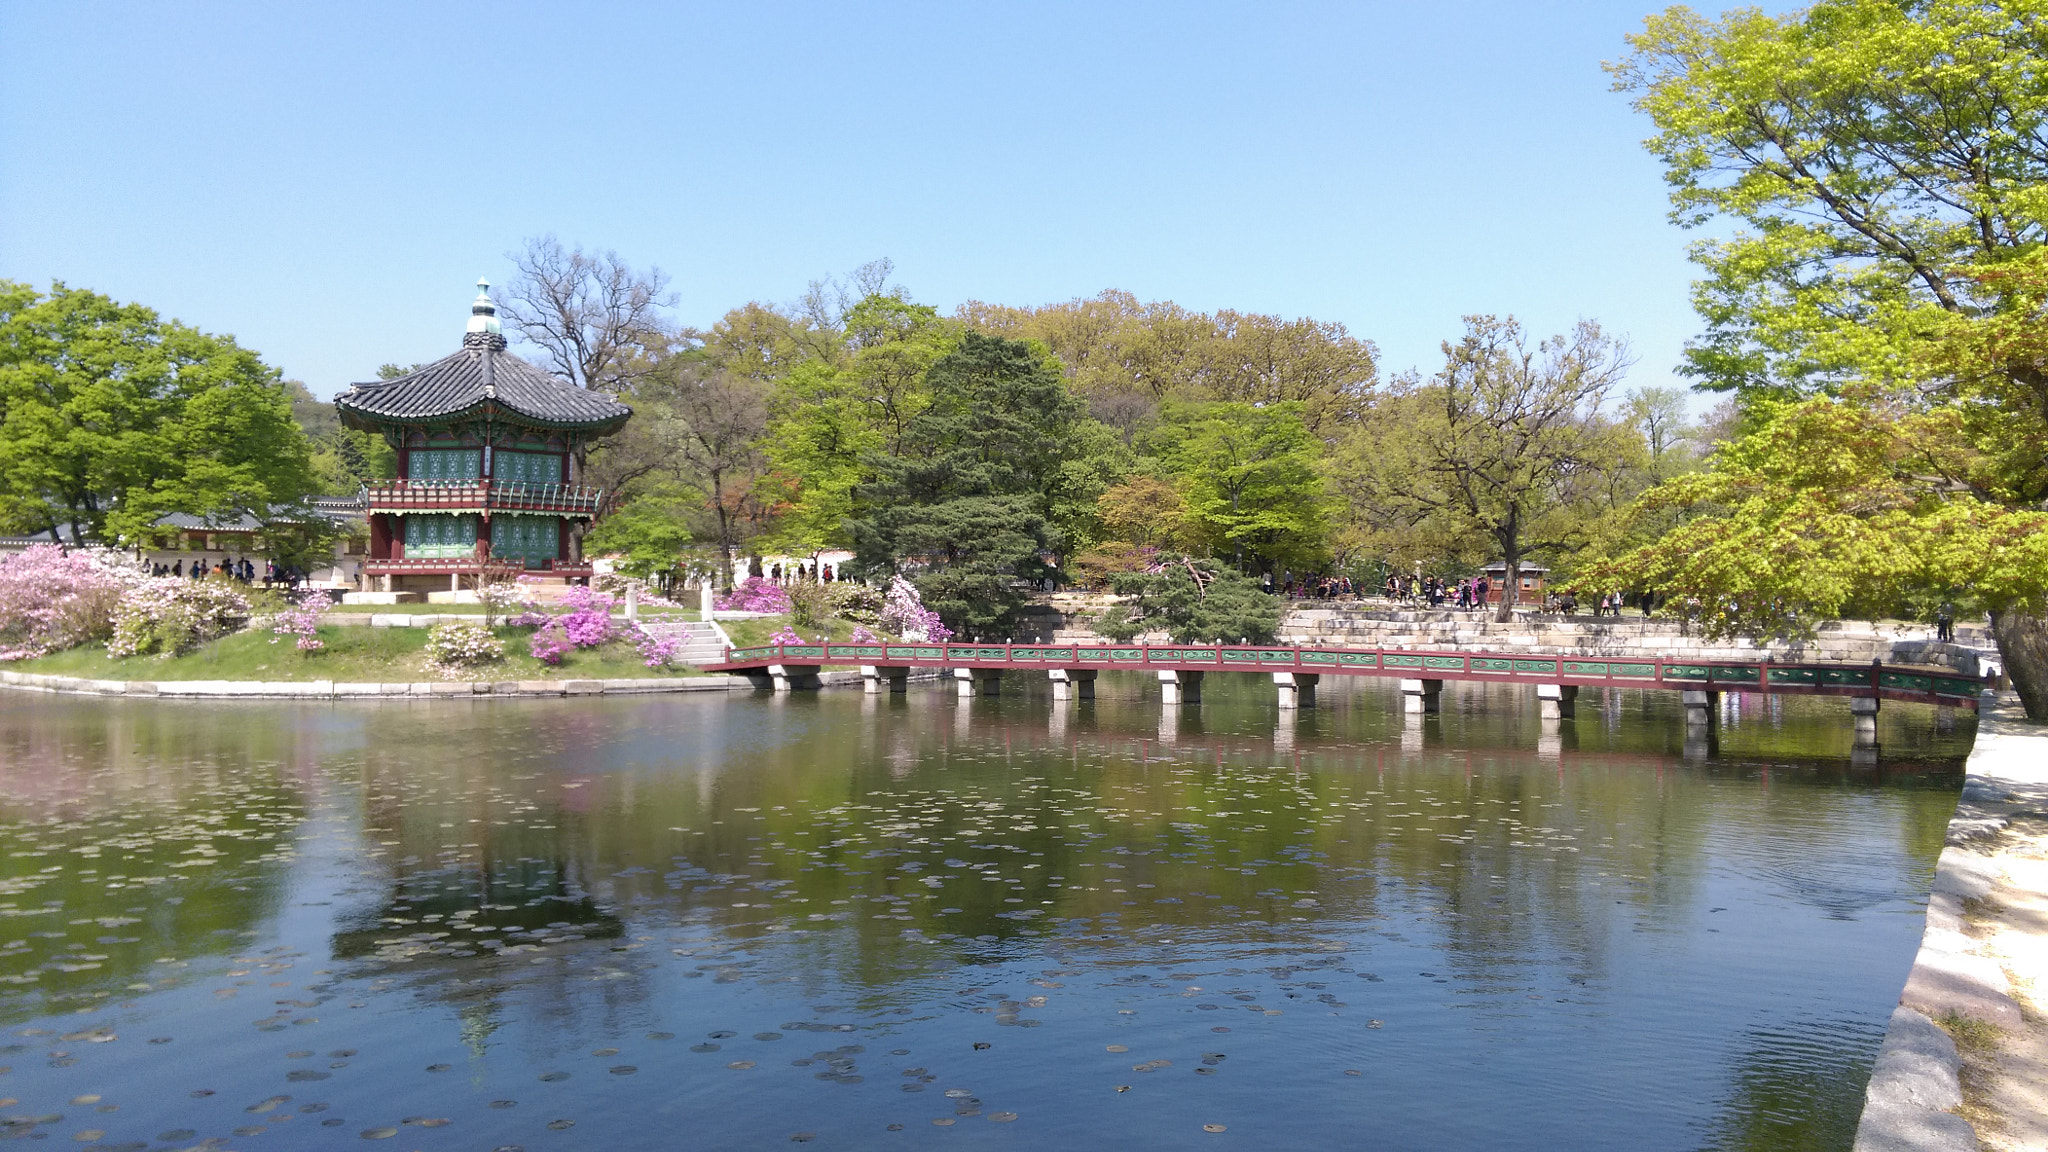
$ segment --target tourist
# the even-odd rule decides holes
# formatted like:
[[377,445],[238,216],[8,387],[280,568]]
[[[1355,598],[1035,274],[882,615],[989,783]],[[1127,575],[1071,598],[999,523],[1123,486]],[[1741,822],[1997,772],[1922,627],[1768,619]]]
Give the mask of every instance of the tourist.
[[1954,642],[1954,608],[1951,603],[1944,601],[1938,608],[1936,616],[1938,642],[1947,643]]

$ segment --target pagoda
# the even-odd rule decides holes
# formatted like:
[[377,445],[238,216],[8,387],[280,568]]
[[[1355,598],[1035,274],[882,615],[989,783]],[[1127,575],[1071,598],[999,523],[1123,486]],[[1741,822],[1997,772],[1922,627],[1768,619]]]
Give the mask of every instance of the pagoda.
[[365,491],[371,545],[362,570],[384,592],[459,590],[464,579],[534,573],[568,582],[586,582],[593,571],[581,556],[580,538],[601,507],[602,490],[581,484],[581,457],[588,442],[618,431],[632,415],[631,409],[603,394],[583,389],[505,351],[506,341],[485,281],[481,281],[461,350],[400,377],[351,385],[334,400],[341,422],[349,428],[380,434],[396,451],[398,479],[370,482]]

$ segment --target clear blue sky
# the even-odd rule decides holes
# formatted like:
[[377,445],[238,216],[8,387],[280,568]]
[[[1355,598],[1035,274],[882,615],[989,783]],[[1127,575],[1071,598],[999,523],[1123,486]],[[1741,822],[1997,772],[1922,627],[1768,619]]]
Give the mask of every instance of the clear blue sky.
[[808,282],[886,255],[916,299],[948,309],[966,299],[1034,305],[1121,287],[1147,299],[1337,320],[1382,347],[1386,370],[1432,367],[1466,312],[1514,313],[1544,333],[1589,316],[1630,337],[1641,357],[1632,384],[1666,383],[1694,321],[1684,234],[1666,222],[1663,183],[1639,143],[1649,130],[1599,70],[1654,6],[1649,0],[1399,4],[504,4],[58,3],[0,0],[0,277],[92,288],[237,338],[324,396],[387,361],[425,361],[457,347],[475,277],[506,278],[508,250],[543,232],[671,274],[682,322],[705,325],[746,300],[792,301]]

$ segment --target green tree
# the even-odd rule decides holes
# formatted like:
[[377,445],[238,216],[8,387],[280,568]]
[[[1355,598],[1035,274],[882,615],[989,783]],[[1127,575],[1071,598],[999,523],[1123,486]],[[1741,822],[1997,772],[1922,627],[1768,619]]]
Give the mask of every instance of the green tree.
[[926,374],[957,344],[958,326],[937,316],[935,309],[906,301],[899,295],[871,294],[832,316],[841,326],[841,343],[828,354],[813,354],[795,365],[777,382],[766,448],[785,507],[774,542],[794,554],[847,544],[848,522],[855,517],[854,489],[868,476],[865,460],[872,454],[899,455],[912,420],[928,404]]
[[[1659,130],[1648,146],[1664,163],[1677,221],[1720,226],[1726,237],[1694,245],[1704,274],[1694,293],[1707,330],[1688,350],[1688,368],[1703,384],[1756,397],[1832,393],[1851,397],[1874,419],[1925,416],[1954,440],[1913,446],[1928,459],[1960,468],[1936,508],[1897,509],[1869,530],[1895,532],[1898,551],[1915,548],[1914,532],[1939,513],[1957,536],[1992,552],[1976,568],[2008,668],[2033,718],[2048,720],[2048,603],[2005,552],[2032,547],[2013,531],[2048,500],[2048,369],[2020,337],[2038,322],[2040,276],[2032,264],[2048,228],[2048,9],[2036,0],[2006,2],[1827,0],[1781,17],[1743,9],[1713,21],[1679,7],[1652,18],[1612,73]],[[1786,534],[1821,536],[1831,530],[1820,506],[1805,501],[1812,523],[1780,521]],[[1944,579],[1941,566],[1906,566],[1916,579]],[[1761,595],[1731,575],[1731,587],[1707,594]],[[1751,429],[1778,415],[1751,403]],[[1762,443],[1793,451],[1800,441],[1776,434]],[[1880,485],[1890,473],[1873,470],[1860,481]],[[1888,454],[1856,457],[1872,469]]]
[[1327,533],[1323,484],[1317,465],[1321,447],[1304,422],[1302,405],[1289,401],[1260,406],[1237,402],[1168,405],[1154,441],[1160,456],[1175,476],[1184,496],[1184,522],[1214,555],[1227,556],[1238,571],[1314,566],[1324,558]]
[[1162,554],[1152,571],[1115,574],[1111,580],[1113,591],[1128,598],[1095,623],[1096,632],[1123,643],[1144,632],[1163,628],[1174,643],[1223,642],[1269,643],[1274,639],[1283,612],[1278,598],[1264,592],[1257,582],[1212,560],[1195,560],[1179,554]]
[[309,442],[293,419],[291,400],[277,372],[231,340],[163,319],[150,309],[56,283],[46,296],[22,284],[0,282],[0,523],[18,533],[63,529],[75,543],[94,538],[141,539],[159,516],[172,510],[225,518],[299,500],[316,489]]
[[1614,510],[1614,472],[1625,467],[1638,444],[1631,433],[1601,416],[1602,403],[1631,363],[1625,347],[1589,320],[1532,348],[1514,319],[1474,316],[1458,343],[1444,343],[1445,368],[1427,381],[1404,380],[1363,424],[1331,472],[1355,519],[1371,530],[1417,539],[1435,539],[1448,552],[1482,539],[1508,566],[1499,619],[1510,620],[1522,562],[1531,552],[1558,552],[1581,545],[1596,518]]
[[1377,348],[1353,336],[1339,323],[1221,310],[1211,314],[1195,312],[1168,301],[1143,303],[1127,292],[1107,291],[1094,298],[1035,308],[1005,307],[970,301],[958,310],[959,319],[980,332],[1040,341],[1057,356],[1076,391],[1088,400],[1092,413],[1132,440],[1149,425],[1159,405],[1170,400],[1235,402],[1262,406],[1292,401],[1312,433],[1329,440],[1364,412],[1377,382]]
[[[381,436],[343,427],[332,403],[317,399],[303,382],[286,379],[283,384],[290,398],[293,418],[307,437],[312,449],[311,465],[321,492],[331,495],[355,495],[368,481],[396,476],[396,453]],[[388,364],[379,370],[381,379],[388,369],[394,377],[408,372]]]
[[864,461],[873,479],[856,489],[855,498],[866,513],[850,523],[859,568],[871,575],[904,572],[916,583],[926,604],[957,632],[976,636],[1010,632],[1029,582],[1055,574],[1041,557],[1053,544],[1050,505],[1082,408],[1053,367],[1028,343],[971,333],[926,372],[927,403],[906,424],[897,452],[869,452]]

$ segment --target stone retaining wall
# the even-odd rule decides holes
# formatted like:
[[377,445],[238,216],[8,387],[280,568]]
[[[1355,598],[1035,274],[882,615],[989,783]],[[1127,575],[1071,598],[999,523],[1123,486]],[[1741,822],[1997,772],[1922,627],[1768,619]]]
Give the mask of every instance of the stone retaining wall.
[[[1278,635],[1282,642],[1344,647],[1493,652],[1596,657],[1689,657],[1701,659],[1806,661],[1929,665],[1953,669],[1973,678],[2003,669],[1993,645],[1982,627],[1958,625],[1958,643],[1935,644],[1927,627],[1880,628],[1865,621],[1840,621],[1823,624],[1813,641],[1797,643],[1761,643],[1740,639],[1709,640],[1683,633],[1679,621],[1638,617],[1602,618],[1525,613],[1506,624],[1474,612],[1319,605],[1292,608],[1283,616]],[[1034,630],[1050,642],[1099,642],[1101,638],[1087,627],[1093,612],[1072,609],[1058,614],[1052,605],[1036,605],[1040,621]]]
[[[281,698],[322,699],[525,698],[741,690],[754,690],[751,680],[741,676],[711,676],[598,680],[450,681],[383,683],[320,681],[298,682],[226,681],[119,681],[0,671],[0,686],[18,690],[106,696],[181,698]],[[821,675],[825,685],[861,685],[859,671],[835,671]]]
[[[2038,951],[2048,926],[2030,913],[2000,924],[2003,908],[2048,900],[2048,892],[2024,892],[2014,901],[2012,865],[2039,848],[2005,835],[2014,818],[2048,815],[2048,728],[2027,724],[2009,700],[1982,713],[1961,796],[1938,861],[1921,945],[1874,1065],[1854,1147],[1857,1152],[1963,1152],[1981,1147],[1976,1129],[1954,1111],[1965,1103],[1959,1075],[1964,1062],[1953,1039],[1935,1020],[1958,1016],[1993,1026],[2009,1045],[2041,1047],[2043,1024],[2022,1011],[2002,959],[2030,952],[1998,937],[2012,931]],[[2001,1126],[2042,1130],[2048,1116],[2013,1114],[2013,1106],[2000,1107],[1995,1084],[1989,1105]]]

